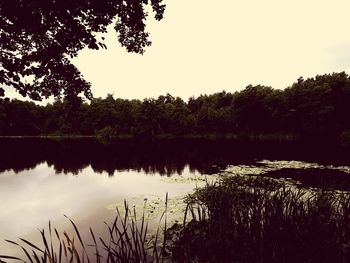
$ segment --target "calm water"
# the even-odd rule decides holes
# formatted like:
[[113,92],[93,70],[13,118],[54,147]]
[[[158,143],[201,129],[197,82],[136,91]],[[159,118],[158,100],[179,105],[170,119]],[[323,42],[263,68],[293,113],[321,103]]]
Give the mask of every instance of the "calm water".
[[277,177],[286,177],[300,182],[307,187],[315,187],[350,188],[350,159],[349,150],[329,145],[318,145],[232,141],[177,140],[144,142],[138,141],[116,141],[107,144],[91,139],[50,140],[46,139],[0,139],[0,254],[13,253],[11,246],[5,245],[4,239],[15,239],[22,237],[35,241],[39,236],[37,229],[41,229],[48,225],[49,219],[59,230],[72,229],[63,215],[70,216],[82,229],[92,225],[96,231],[102,233],[104,229],[103,221],[113,220],[116,207],[122,207],[125,198],[140,211],[146,198],[151,207],[148,216],[151,222],[163,209],[165,196],[168,191],[171,200],[170,207],[172,221],[181,220],[182,198],[197,186],[203,184],[204,176],[213,177],[220,171],[238,174],[256,174]]

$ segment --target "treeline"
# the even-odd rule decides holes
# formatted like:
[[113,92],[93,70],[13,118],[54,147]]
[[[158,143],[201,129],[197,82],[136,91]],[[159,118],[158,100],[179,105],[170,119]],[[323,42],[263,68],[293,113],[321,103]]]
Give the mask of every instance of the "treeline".
[[268,135],[310,138],[348,138],[350,134],[350,78],[345,72],[321,75],[307,79],[300,78],[289,87],[283,90],[277,90],[270,87],[259,85],[255,86],[249,85],[244,90],[232,93],[225,91],[211,95],[202,95],[196,98],[192,97],[186,102],[178,97],[174,97],[169,94],[153,99],[136,100],[116,99],[110,94],[105,99],[97,98],[88,103],[73,105],[63,100],[59,100],[45,106],[39,106],[31,102],[5,99],[0,99],[0,135],[95,135],[107,137],[177,137],[196,136],[200,137],[211,136],[261,136]]

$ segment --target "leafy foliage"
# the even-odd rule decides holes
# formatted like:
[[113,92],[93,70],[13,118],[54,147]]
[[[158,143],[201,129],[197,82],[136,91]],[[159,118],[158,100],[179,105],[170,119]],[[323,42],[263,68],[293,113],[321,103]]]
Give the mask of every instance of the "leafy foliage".
[[90,104],[85,103],[78,106],[73,105],[66,100],[59,100],[44,107],[28,102],[0,100],[0,135],[35,135],[42,134],[97,135],[111,137],[180,137],[193,136],[206,137],[249,136],[258,138],[269,135],[276,138],[295,138],[341,140],[345,145],[349,139],[350,123],[349,119],[350,111],[350,77],[344,73],[335,73],[330,75],[324,75],[305,80],[300,79],[286,90],[275,90],[269,87],[261,86],[249,86],[238,92],[230,93],[225,91],[209,95],[202,95],[196,98],[191,97],[187,103],[178,97],[174,97],[169,94],[153,99],[136,100],[116,99],[110,94],[105,99],[97,98],[92,100]]
[[[76,100],[78,94],[83,93],[88,98],[92,98],[89,83],[85,81],[77,68],[70,63],[69,57],[77,56],[78,51],[86,47],[93,49],[106,48],[103,37],[98,37],[98,33],[105,33],[108,25],[115,22],[114,28],[118,34],[118,41],[130,52],[143,53],[145,48],[151,44],[148,38],[149,34],[145,30],[145,24],[146,16],[145,7],[150,4],[155,14],[155,19],[160,20],[163,15],[165,7],[160,0],[141,1],[135,0],[83,0],[67,1],[45,0],[0,0],[0,32],[1,36],[0,47],[1,52],[0,63],[0,83],[14,87],[23,97],[28,95],[31,99],[38,100],[52,96],[59,97],[63,95],[69,99]],[[0,88],[0,95],[4,95],[4,89]]]

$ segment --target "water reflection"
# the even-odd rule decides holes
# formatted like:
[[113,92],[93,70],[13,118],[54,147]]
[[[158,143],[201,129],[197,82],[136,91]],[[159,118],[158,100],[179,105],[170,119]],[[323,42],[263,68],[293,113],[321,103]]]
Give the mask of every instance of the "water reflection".
[[7,246],[3,240],[8,239],[12,240],[21,237],[27,237],[31,241],[37,234],[37,230],[47,226],[49,219],[57,228],[64,229],[71,227],[63,215],[69,216],[79,225],[85,225],[87,230],[91,226],[95,228],[103,224],[108,218],[113,219],[116,205],[122,204],[125,199],[141,207],[145,199],[164,199],[167,191],[171,200],[178,200],[191,191],[198,185],[202,184],[202,176],[198,173],[191,172],[188,167],[184,167],[182,178],[192,178],[187,181],[173,181],[176,176],[172,178],[166,177],[156,174],[150,176],[134,171],[117,172],[111,176],[104,172],[96,174],[91,166],[82,169],[78,176],[71,173],[60,173],[45,163],[41,163],[34,168],[19,172],[9,171],[0,173],[0,253],[12,253],[11,247]]
[[182,174],[187,164],[191,171],[197,171],[201,173],[214,173],[220,168],[234,164],[249,164],[254,163],[256,159],[266,159],[315,161],[319,163],[340,164],[350,164],[349,149],[336,147],[331,145],[313,145],[266,142],[189,140],[143,141],[120,140],[104,144],[92,139],[72,139],[58,140],[34,138],[30,139],[0,139],[0,172],[11,170],[17,172],[35,168],[38,164],[46,163],[58,173],[68,173],[79,174],[84,169],[90,166],[96,174],[106,172],[111,176],[116,172],[132,170],[150,174],[156,173],[167,176],[174,174]]
[[[341,185],[350,186],[349,167],[349,149],[326,145],[316,145],[263,142],[235,141],[173,140],[163,141],[135,141],[121,140],[104,144],[92,139],[77,139],[55,140],[31,138],[33,139],[0,139],[0,252],[6,252],[1,240],[27,236],[36,229],[46,226],[49,220],[57,224],[63,221],[67,223],[63,216],[65,214],[73,218],[76,222],[87,226],[99,224],[114,214],[112,208],[127,199],[140,205],[145,198],[157,200],[165,197],[166,192],[177,201],[202,183],[203,178],[202,174],[211,174],[223,169],[230,173],[249,174],[263,174],[278,177],[289,177],[300,181],[304,180],[306,185],[316,187],[326,184],[337,189]],[[288,160],[284,161],[258,161],[263,159],[272,160]],[[304,162],[296,162],[291,160],[298,160]]]

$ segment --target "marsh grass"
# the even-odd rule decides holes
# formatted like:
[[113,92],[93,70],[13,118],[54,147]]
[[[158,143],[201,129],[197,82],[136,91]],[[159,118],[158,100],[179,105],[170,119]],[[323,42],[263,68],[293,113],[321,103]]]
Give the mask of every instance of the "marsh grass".
[[186,212],[194,219],[188,222],[184,221],[184,226],[171,228],[167,231],[177,231],[177,237],[172,247],[172,256],[174,261],[179,262],[350,262],[350,194],[346,192],[300,189],[272,179],[257,177],[227,176],[220,181],[198,189],[186,198],[187,206]]
[[[84,241],[80,232],[76,224],[71,219],[67,217],[74,229],[74,235],[70,235],[65,232],[61,235],[56,228],[53,229],[49,221],[48,234],[44,230],[40,230],[42,245],[37,245],[25,239],[20,238],[20,242],[16,242],[9,240],[6,241],[16,246],[23,251],[24,257],[22,258],[4,255],[0,255],[0,263],[7,262],[8,260],[35,263],[64,263],[62,262],[77,263],[100,263],[104,262],[111,263],[119,263],[133,262],[137,263],[156,262],[164,262],[166,257],[161,245],[163,241],[163,235],[161,227],[163,220],[166,229],[166,207],[159,221],[159,226],[153,239],[148,237],[148,224],[143,213],[141,219],[137,219],[135,209],[130,209],[127,203],[124,202],[125,213],[122,215],[118,209],[113,223],[109,224],[105,223],[108,230],[108,234],[107,238],[97,237],[91,227],[90,232],[92,244],[88,244]],[[166,195],[166,206],[168,198]]]
[[108,231],[107,238],[96,237],[94,232],[90,227],[91,245],[84,241],[75,223],[69,219],[74,229],[74,235],[61,234],[49,224],[48,231],[41,230],[42,245],[36,245],[25,239],[20,239],[21,242],[8,241],[23,251],[24,259],[4,255],[0,257],[0,262],[11,260],[34,263],[89,262],[101,263],[106,262],[143,262],[256,262],[260,263],[275,262],[350,262],[350,193],[346,192],[299,188],[285,182],[265,177],[243,176],[223,176],[219,181],[207,183],[205,187],[197,189],[185,199],[186,207],[182,224],[176,224],[167,229],[168,198],[166,195],[165,210],[161,216],[155,236],[150,237],[144,211],[140,220],[136,216],[135,208],[131,209],[124,201],[125,212],[121,213],[118,209],[114,223],[106,224]]

